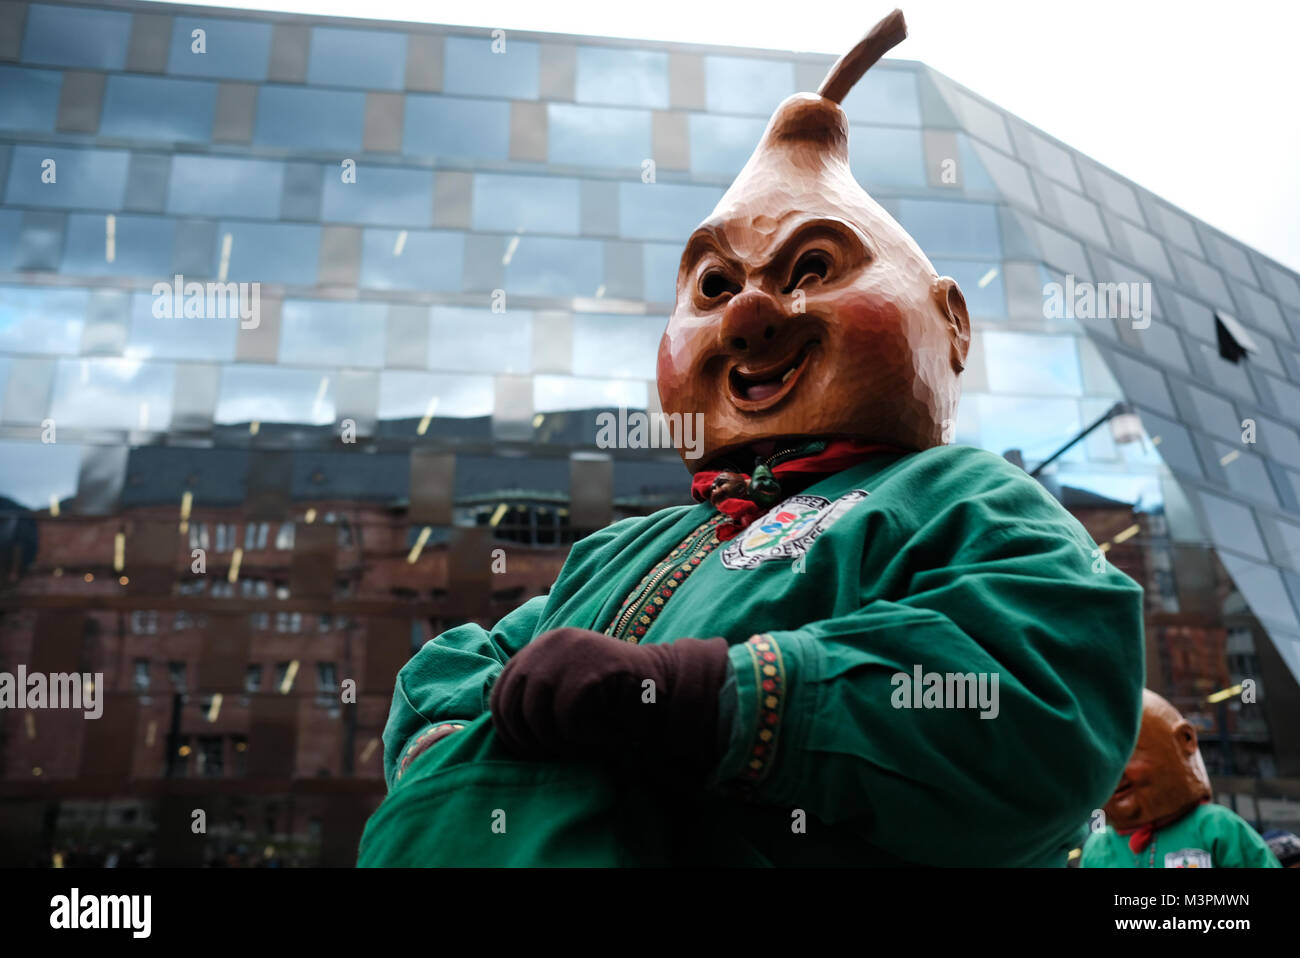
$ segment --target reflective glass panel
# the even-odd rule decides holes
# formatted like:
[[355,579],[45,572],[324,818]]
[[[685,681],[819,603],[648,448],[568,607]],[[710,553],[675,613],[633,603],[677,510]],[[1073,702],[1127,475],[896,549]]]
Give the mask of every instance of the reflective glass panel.
[[491,416],[494,404],[494,382],[490,376],[446,375],[420,371],[386,370],[380,376],[379,419],[384,420],[421,419],[426,416],[432,418],[471,418]]
[[171,318],[154,316],[155,311],[163,312],[152,293],[138,292],[132,296],[129,334],[124,353],[125,358],[142,360],[163,359],[206,361],[234,360],[237,334],[240,326],[240,318],[195,317],[175,316],[174,303]]
[[[964,133],[956,134],[958,148],[956,160],[961,184],[965,192],[997,192],[998,188],[977,152],[969,136]],[[1033,190],[1021,165],[1008,160],[1008,164],[1014,166],[1023,182],[1023,188],[1032,198]],[[941,162],[949,158],[941,157]]]
[[744,166],[759,141],[766,126],[766,120],[698,114],[692,114],[688,120],[690,139],[690,166],[693,173],[735,175]]
[[[173,22],[167,73],[255,81],[266,80],[273,29],[272,24],[212,17],[176,17]],[[195,52],[193,30],[204,29],[204,53]]]
[[919,126],[921,122],[916,74],[909,70],[883,68],[879,66],[872,68],[868,79],[855,85],[843,102],[843,108],[851,122],[859,122]]
[[[89,150],[19,145],[14,148],[10,163],[5,202],[12,205],[115,210],[121,207],[125,190],[129,156],[125,150]],[[42,172],[47,169],[53,169],[54,182],[42,182]],[[55,161],[52,168],[45,164],[47,159]]]
[[1152,201],[1151,206],[1154,210],[1155,225],[1172,242],[1198,256],[1203,256],[1204,254],[1190,219],[1160,202]]
[[213,82],[148,76],[115,75],[109,77],[106,86],[100,130],[102,135],[172,141],[206,142],[211,138],[218,86]]
[[164,363],[149,363],[123,358],[87,358],[58,360],[51,402],[51,416],[59,425],[88,429],[161,430],[169,427],[174,383],[174,367]]
[[446,291],[459,291],[461,287],[464,253],[464,233],[448,231],[409,231],[366,229],[362,241],[361,286],[365,288]]
[[513,293],[543,296],[592,296],[603,283],[604,269],[603,242],[584,239],[566,239],[525,235],[521,238],[506,266],[506,289]]
[[1242,452],[1240,442],[1229,444],[1213,442],[1211,446],[1231,490],[1243,496],[1276,507],[1280,505],[1262,458],[1249,452]]
[[662,52],[621,48],[604,48],[579,46],[577,50],[576,65],[576,100],[582,103],[637,106],[667,110],[669,102],[668,54]]
[[[1035,191],[1026,168],[1023,164],[976,140],[970,140],[964,137],[959,143],[959,151],[965,156],[964,147],[969,146],[971,156],[966,158],[978,165],[996,185],[998,191],[1010,199],[1036,210],[1039,206]],[[976,189],[985,189],[979,178],[973,177],[971,181]],[[964,161],[963,170],[970,170],[971,164]]]
[[98,10],[79,7],[32,4],[27,9],[22,58],[25,62],[40,64],[108,70],[119,70],[124,68],[131,27],[132,14],[125,11]]
[[987,204],[903,198],[899,202],[899,221],[929,255],[970,256],[984,258],[1000,258],[1001,248],[995,207]]
[[683,246],[692,232],[711,212],[724,192],[714,187],[663,183],[646,184],[638,181],[621,183],[619,187],[619,223],[620,235],[627,238],[648,239],[671,241]]
[[1143,219],[1135,194],[1127,184],[1094,165],[1091,169],[1095,190],[1106,205],[1133,221],[1141,223]]
[[1290,338],[1278,304],[1270,297],[1250,286],[1238,283],[1234,286],[1244,312],[1243,318],[1257,326],[1285,340]]
[[82,448],[81,444],[66,442],[45,443],[0,439],[0,496],[32,510],[50,509],[51,500],[62,503],[76,496]]
[[1243,364],[1232,363],[1222,358],[1217,351],[1203,345],[1202,350],[1206,357],[1206,364],[1209,368],[1211,377],[1216,385],[1252,402],[1256,400],[1256,395],[1246,368]]
[[307,77],[307,83],[329,86],[340,86],[387,90],[402,90],[404,85],[407,45],[406,34],[390,31],[363,30],[352,28],[314,27],[312,31]]
[[322,219],[326,221],[416,227],[430,227],[433,210],[433,175],[431,171],[363,165],[356,170],[356,182],[344,183],[337,168],[326,167],[324,174],[323,205]]
[[[264,282],[306,286],[315,285],[318,273],[320,226],[283,223],[224,222],[219,224],[218,259],[226,243],[226,237],[230,236],[230,252],[226,280],[238,282]],[[218,263],[214,263],[213,274],[219,275]]]
[[170,270],[175,221],[167,217],[127,215],[73,213],[69,215],[62,272],[76,274],[129,276],[156,278],[167,276]]
[[1069,151],[1021,123],[1012,121],[1013,133],[1021,155],[1026,157],[1036,169],[1059,181],[1074,191],[1082,191],[1083,187]]
[[22,211],[14,210],[0,209],[0,269],[7,270],[13,268],[16,252],[19,246],[20,232],[23,216]]
[[944,84],[945,88],[945,100],[956,107],[957,112],[965,127],[982,140],[999,148],[1003,153],[1011,154],[1013,149],[1003,115],[996,109],[976,99],[959,89]]
[[1217,234],[1207,231],[1208,258],[1218,266],[1237,278],[1249,284],[1255,284],[1260,282],[1251,268],[1245,249]]
[[0,129],[45,132],[52,132],[55,126],[62,79],[60,71],[31,69],[0,64],[0,89],[4,89],[4,95],[0,97]]
[[1171,416],[1176,415],[1172,400],[1169,394],[1164,374],[1151,366],[1127,356],[1111,352],[1109,356],[1111,366],[1124,391],[1125,396],[1131,400]]
[[403,149],[406,154],[468,159],[504,160],[508,157],[510,130],[510,103],[501,101],[412,94],[405,97]]
[[89,295],[88,290],[21,286],[0,286],[0,352],[74,355],[79,352]]
[[721,56],[707,56],[705,60],[707,108],[711,112],[741,114],[755,114],[767,117],[783,99],[795,92],[794,68],[792,63],[774,59],[745,58]]
[[323,90],[267,84],[260,87],[253,141],[259,145],[306,148],[330,151],[359,150],[361,146],[365,104],[365,93],[330,90]]
[[1186,373],[1190,372],[1182,347],[1181,339],[1171,326],[1154,320],[1149,320],[1149,326],[1140,332],[1142,349],[1146,354],[1165,365],[1174,367]]
[[490,36],[462,37],[448,36],[445,41],[445,64],[443,88],[448,92],[480,96],[537,99],[539,86],[539,47],[536,43],[512,39],[507,35],[495,47],[502,52],[494,52],[494,41]]
[[1162,243],[1152,234],[1126,221],[1121,220],[1123,230],[1135,258],[1139,265],[1166,278],[1173,278],[1173,273]]
[[1205,520],[1209,527],[1210,537],[1216,545],[1250,555],[1267,561],[1268,556],[1253,517],[1253,513],[1245,504],[1203,491],[1193,493],[1200,496]]
[[532,343],[532,312],[512,310],[503,313],[494,313],[489,310],[447,306],[434,306],[432,312],[428,349],[429,368],[456,371],[525,374],[531,371]]
[[1044,185],[1054,199],[1062,217],[1069,224],[1071,229],[1085,238],[1106,248],[1110,248],[1110,241],[1102,222],[1099,209],[1094,202],[1062,185],[1046,181]]
[[273,365],[233,364],[223,367],[217,406],[214,419],[217,424],[240,424],[252,422],[327,425],[335,420],[333,377],[328,372]]
[[603,315],[579,313],[573,315],[573,373],[578,376],[609,377],[652,380],[656,377],[656,366],[659,344],[667,321],[665,317],[653,316]]
[[538,375],[534,377],[534,409],[540,413],[590,409],[647,409],[646,382],[608,379],[583,379],[570,377]]
[[1175,472],[1185,473],[1200,478],[1204,473],[1190,434],[1183,426],[1149,411],[1143,410],[1140,415],[1145,431],[1153,444],[1160,440],[1155,448],[1160,458]]
[[547,107],[549,120],[548,155],[550,161],[557,164],[590,165],[640,168],[643,160],[652,157],[651,136],[651,113],[639,110],[587,107],[551,102]]
[[1228,308],[1234,308],[1222,276],[1219,270],[1176,249],[1172,255],[1179,267],[1178,271],[1181,279],[1191,282],[1199,293],[1212,302]]
[[648,302],[665,303],[674,303],[676,299],[676,280],[682,252],[681,247],[675,244],[645,243],[643,247],[643,269],[645,296]]
[[971,317],[1001,319],[1006,318],[1008,310],[1006,301],[1003,272],[1001,263],[985,261],[934,259],[933,264],[939,275],[947,275],[956,280],[963,294]]
[[985,346],[985,360],[990,388],[996,393],[1038,393],[1076,395],[1082,394],[1078,359],[1073,336],[1040,335],[988,331],[983,334]]
[[178,154],[172,158],[168,188],[167,211],[172,213],[276,219],[279,214],[284,168],[282,163],[264,160]]
[[478,230],[508,232],[530,232],[575,234],[579,232],[580,197],[578,181],[574,179],[542,176],[511,176],[479,173],[474,176],[473,191],[473,227]]
[[1288,629],[1300,629],[1300,621],[1279,572],[1273,567],[1247,561],[1231,555],[1224,555],[1221,559],[1254,614],[1271,623],[1278,623]]
[[[1020,448],[1027,463],[1043,460],[1071,439],[1081,428],[1078,402],[1070,399],[1014,396],[997,396],[984,394],[977,397],[977,407],[980,424],[981,446],[1000,455],[1012,448]],[[1078,445],[1062,458],[1066,461],[1083,461],[1083,450]]]
[[869,191],[878,186],[889,185],[925,186],[927,181],[921,131],[917,129],[902,129],[883,127],[856,127],[851,130],[849,144],[851,169],[855,178]]
[[282,306],[279,361],[283,363],[323,366],[358,367],[379,367],[383,365],[385,352],[387,305],[382,303],[338,302],[321,300],[286,299]]

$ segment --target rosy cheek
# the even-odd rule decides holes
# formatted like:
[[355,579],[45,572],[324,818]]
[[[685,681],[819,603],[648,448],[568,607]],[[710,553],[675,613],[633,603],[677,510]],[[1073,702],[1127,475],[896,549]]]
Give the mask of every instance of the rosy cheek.
[[843,295],[829,305],[830,324],[846,344],[860,343],[864,347],[869,347],[874,351],[897,339],[901,331],[910,340],[908,320],[896,301],[884,297],[878,289],[862,290],[855,289]]
[[657,380],[662,383],[674,379],[677,368],[676,361],[673,353],[670,327],[661,339],[658,350],[657,359]]
[[693,316],[687,317],[675,316],[670,321],[661,340],[658,355],[658,371],[660,376],[673,373],[684,374],[701,361],[708,348],[711,337],[706,320]]
[[1126,766],[1125,773],[1134,785],[1144,783],[1150,778],[1150,768],[1149,763],[1144,760],[1142,761],[1132,761]]

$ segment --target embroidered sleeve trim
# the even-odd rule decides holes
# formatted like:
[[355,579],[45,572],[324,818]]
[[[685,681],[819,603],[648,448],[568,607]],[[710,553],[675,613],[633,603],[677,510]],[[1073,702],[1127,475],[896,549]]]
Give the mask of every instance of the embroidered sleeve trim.
[[724,517],[716,514],[698,527],[663,559],[652,568],[625,599],[617,616],[604,633],[635,644],[642,640],[668,600],[676,594],[677,589],[719,543],[718,527]]
[[463,729],[465,724],[457,722],[437,724],[426,729],[415,738],[404,752],[394,776],[394,781],[400,780],[413,761],[421,754],[438,741],[456,731]]
[[756,786],[768,776],[774,764],[780,733],[786,694],[786,667],[778,644],[769,634],[752,636],[744,645],[750,655],[753,667],[756,704],[756,721],[746,752],[745,763],[739,777],[740,784],[750,787]]

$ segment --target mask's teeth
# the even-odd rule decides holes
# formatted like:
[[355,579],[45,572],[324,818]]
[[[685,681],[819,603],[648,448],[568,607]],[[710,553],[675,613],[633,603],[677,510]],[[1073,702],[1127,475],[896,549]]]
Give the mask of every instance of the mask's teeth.
[[793,366],[781,377],[781,382],[784,383],[793,375],[797,368],[797,366]]

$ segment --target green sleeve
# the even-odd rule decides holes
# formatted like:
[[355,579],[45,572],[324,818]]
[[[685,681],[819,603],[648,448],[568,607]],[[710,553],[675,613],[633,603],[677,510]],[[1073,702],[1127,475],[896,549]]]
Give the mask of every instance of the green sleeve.
[[1221,868],[1280,868],[1281,864],[1261,836],[1242,818],[1224,806],[1213,806],[1215,814],[1208,829],[1212,837],[1214,866]]
[[1109,848],[1110,843],[1109,838],[1112,832],[1109,826],[1104,830],[1090,833],[1083,845],[1080,864],[1080,868],[1098,868],[1117,867]]
[[411,740],[439,722],[454,721],[467,723],[487,712],[489,688],[508,660],[535,636],[549,603],[559,605],[586,580],[605,573],[600,557],[602,548],[646,520],[634,517],[604,528],[576,542],[570,550],[560,574],[548,595],[535,597],[501,619],[490,632],[475,624],[459,625],[425,644],[398,673],[390,714],[383,734],[385,779],[391,790],[400,759]]
[[[1093,544],[1078,524],[1026,476],[1023,484],[994,470],[986,484],[926,497],[939,514],[917,520],[903,548],[911,568],[905,595],[869,603],[850,614],[752,638],[730,650],[738,682],[738,714],[747,729],[745,750],[724,760],[752,801],[802,809],[826,823],[847,824],[868,842],[904,860],[930,865],[1041,864],[1111,792],[1137,739],[1144,672],[1141,589],[1109,565],[1094,572]],[[982,719],[979,708],[897,708],[898,675],[911,676],[918,665],[924,673],[987,673],[997,680],[997,715]]]
[[431,725],[446,721],[467,722],[487,712],[489,687],[508,659],[532,638],[548,597],[538,595],[504,617],[490,632],[473,623],[454,628],[425,643],[398,673],[391,709],[383,735],[385,781],[392,787],[398,759],[407,743]]

